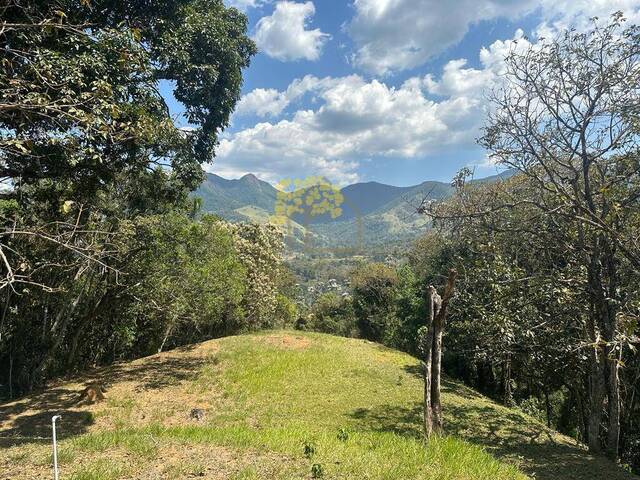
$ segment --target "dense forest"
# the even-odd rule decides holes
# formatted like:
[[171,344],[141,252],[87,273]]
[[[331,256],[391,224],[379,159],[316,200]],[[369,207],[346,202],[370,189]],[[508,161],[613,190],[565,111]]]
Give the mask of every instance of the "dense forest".
[[[240,92],[243,72],[256,48],[246,34],[246,18],[235,9],[226,9],[220,1],[88,2],[63,1],[41,2],[14,0],[2,5],[0,88],[0,165],[3,187],[0,208],[3,230],[0,241],[2,308],[0,324],[0,380],[2,396],[13,398],[41,385],[46,379],[118,359],[136,357],[185,343],[241,330],[277,326],[295,314],[295,306],[285,298],[288,277],[281,274],[282,236],[270,226],[233,225],[212,216],[197,216],[199,206],[188,194],[203,178],[201,164],[215,154],[218,133],[226,126]],[[175,95],[185,105],[187,118],[194,128],[184,131],[175,126],[157,87],[159,81],[175,82]]]
[[[48,380],[87,369],[233,333],[287,327],[364,338],[422,357],[429,285],[443,286],[450,268],[459,273],[445,328],[443,365],[446,372],[510,407],[516,406],[554,428],[640,473],[640,324],[640,90],[640,30],[616,14],[606,23],[595,21],[587,32],[568,31],[553,41],[510,52],[479,142],[498,167],[513,173],[490,182],[475,182],[466,168],[452,180],[450,198],[425,199],[415,212],[430,221],[430,229],[407,248],[394,244],[390,256],[381,250],[332,263],[310,257],[287,266],[282,230],[270,224],[234,223],[201,211],[201,201],[190,194],[204,181],[203,164],[215,158],[217,144],[241,95],[242,73],[256,52],[244,15],[218,0],[129,1],[125,0],[9,0],[0,7],[0,92],[0,222],[0,398],[13,399],[45,385]],[[157,87],[162,81],[173,85],[175,98],[184,105],[189,128],[177,127]],[[341,280],[340,289],[319,290],[310,298],[295,284],[315,275]]]

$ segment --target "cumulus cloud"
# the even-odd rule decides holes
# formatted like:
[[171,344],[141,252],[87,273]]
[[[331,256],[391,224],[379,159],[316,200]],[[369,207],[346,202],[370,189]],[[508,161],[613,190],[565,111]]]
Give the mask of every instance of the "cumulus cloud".
[[[356,182],[359,161],[364,158],[418,158],[449,148],[471,148],[487,108],[481,92],[495,81],[494,66],[488,66],[480,70],[466,67],[465,61],[453,60],[446,65],[439,79],[431,75],[411,78],[397,88],[375,79],[369,81],[357,75],[337,78],[328,77],[321,79],[309,76],[296,80],[283,92],[253,91],[245,97],[243,109],[254,113],[280,111],[283,103],[288,103],[310,91],[318,98],[318,108],[297,111],[288,119],[261,123],[231,135],[220,142],[215,165],[216,172],[237,176],[251,171],[268,180],[277,181],[284,177],[304,177],[310,175],[323,175],[338,183]],[[488,48],[486,55],[488,61],[508,44],[499,43]],[[432,100],[431,94],[442,96],[441,100]],[[257,97],[264,97],[264,103],[256,101]]]
[[619,10],[624,12],[631,21],[640,21],[639,7],[640,0],[455,0],[445,2],[438,0],[354,0],[355,15],[346,27],[356,46],[352,59],[354,65],[364,70],[380,75],[416,67],[461,41],[471,26],[477,22],[499,18],[515,19],[534,12],[538,13],[542,20],[535,32],[541,36],[549,36],[570,25],[580,28],[587,26],[590,18],[596,16],[604,18]]
[[255,41],[259,48],[268,55],[282,61],[288,61],[301,59],[316,60],[320,57],[323,46],[331,36],[318,29],[306,29],[309,20],[315,13],[315,5],[310,1],[299,3],[287,1],[278,2],[272,15],[261,18],[256,25]]
[[274,89],[265,89],[259,88],[252,91],[242,97],[238,103],[235,113],[236,116],[254,115],[261,117],[271,117],[280,115],[291,103],[305,94],[319,89],[324,86],[327,86],[335,80],[328,78],[320,79],[312,75],[308,75],[300,79],[296,79],[290,84],[286,90],[281,92]]
[[464,36],[472,23],[498,17],[514,18],[533,10],[538,3],[531,0],[455,0],[444,2],[440,0],[354,0],[355,16],[346,28],[356,45],[356,50],[352,58],[355,65],[365,70],[378,74],[413,68],[424,63],[431,57],[458,43]]
[[269,0],[225,0],[224,3],[229,7],[234,7],[241,11],[245,11],[251,8],[255,8],[269,2]]
[[238,103],[234,114],[240,116],[245,115],[254,114],[260,117],[271,116],[276,116],[280,114],[288,104],[288,100],[284,94],[274,89],[268,89],[258,88],[243,96]]
[[[252,172],[267,180],[276,182],[285,177],[304,177],[310,175],[322,175],[340,184],[357,181],[360,162],[384,157],[390,159],[421,159],[441,152],[474,148],[479,129],[490,107],[484,94],[499,82],[504,68],[504,58],[512,50],[524,50],[536,44],[526,38],[522,30],[517,30],[511,39],[497,41],[479,51],[479,66],[471,67],[466,59],[453,59],[446,63],[439,73],[413,77],[396,87],[381,79],[366,79],[358,75],[318,78],[310,75],[293,81],[285,90],[257,89],[242,97],[237,114],[262,116],[270,119],[242,131],[228,134],[220,143],[214,168],[217,173],[234,176]],[[285,113],[306,94],[314,95],[313,107]],[[559,17],[551,12],[554,7],[547,6],[548,16],[556,20],[543,25],[548,30],[561,28]],[[637,8],[626,13],[631,18],[638,13]],[[400,4],[404,0],[396,0],[387,4]],[[598,14],[594,7],[586,13]],[[617,9],[616,0],[608,2]],[[477,165],[488,168],[485,162]],[[506,0],[500,2],[506,9]]]
[[604,20],[617,11],[622,11],[630,23],[640,23],[640,0],[542,0],[543,21],[536,29],[536,35],[549,38],[568,27],[572,27],[578,30],[583,30],[589,27],[593,17]]

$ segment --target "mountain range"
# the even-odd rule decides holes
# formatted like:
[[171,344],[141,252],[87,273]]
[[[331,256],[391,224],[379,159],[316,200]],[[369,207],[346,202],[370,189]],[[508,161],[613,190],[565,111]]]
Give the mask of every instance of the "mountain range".
[[[429,220],[415,211],[423,199],[439,200],[447,197],[453,193],[453,188],[447,182],[425,181],[412,186],[399,187],[376,182],[357,183],[343,187],[340,191],[343,197],[339,215],[334,219],[329,214],[311,215],[307,207],[304,214],[292,215],[287,232],[292,247],[308,246],[311,239],[314,246],[329,247],[349,247],[394,242],[402,242],[414,239],[429,228]],[[262,223],[274,220],[278,191],[272,184],[258,179],[254,174],[248,174],[239,179],[228,179],[209,173],[195,195],[201,198],[203,211],[216,214],[233,222],[250,221]],[[498,175],[480,180],[491,181],[509,176],[509,171]],[[303,200],[306,192],[301,192]]]

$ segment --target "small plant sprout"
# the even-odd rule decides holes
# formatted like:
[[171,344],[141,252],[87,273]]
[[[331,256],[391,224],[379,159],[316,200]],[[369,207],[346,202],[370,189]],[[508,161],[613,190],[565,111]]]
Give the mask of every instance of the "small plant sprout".
[[344,428],[340,428],[337,435],[337,439],[343,442],[346,442],[349,438],[349,434],[348,430]]
[[305,441],[303,445],[304,449],[304,456],[307,458],[311,458],[315,453],[315,446],[312,442],[308,441]]
[[320,464],[313,464],[311,470],[312,479],[313,478],[322,478],[324,475],[324,470],[322,465]]

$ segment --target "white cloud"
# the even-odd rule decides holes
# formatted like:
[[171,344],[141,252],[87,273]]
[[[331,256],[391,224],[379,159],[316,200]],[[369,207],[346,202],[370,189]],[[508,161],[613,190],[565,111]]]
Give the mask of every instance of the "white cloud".
[[[265,96],[264,106],[253,105],[254,112],[279,110],[281,98],[290,101],[311,90],[318,98],[318,107],[312,110],[298,110],[291,118],[273,122],[263,122],[229,136],[221,141],[213,168],[219,174],[237,176],[251,171],[268,180],[277,181],[284,177],[305,177],[309,175],[323,175],[338,183],[357,181],[358,159],[379,157],[398,158],[417,158],[453,147],[472,147],[486,108],[479,91],[493,81],[492,73],[466,68],[463,62],[455,61],[446,66],[442,78],[437,80],[430,76],[410,79],[397,89],[378,80],[367,81],[358,75],[345,77],[320,79],[309,76],[295,81],[283,92],[274,91]],[[255,91],[245,97],[246,110],[260,94]],[[432,90],[447,98],[435,102],[428,97]]]
[[536,29],[536,34],[549,37],[569,25],[582,29],[589,24],[589,18],[597,16],[602,19],[619,10],[624,12],[630,21],[638,22],[640,18],[639,8],[640,0],[452,0],[448,1],[434,0],[354,0],[355,16],[345,28],[354,41],[356,49],[352,56],[354,65],[367,71],[380,75],[416,67],[461,41],[471,26],[480,21],[501,18],[515,19],[534,12],[540,15],[541,23]]
[[572,26],[580,31],[589,27],[593,17],[597,17],[601,20],[606,20],[609,16],[618,11],[623,11],[629,23],[640,23],[640,0],[542,0],[543,21],[536,29],[536,35],[549,38],[555,35],[560,31]]
[[287,1],[278,2],[272,15],[263,17],[258,21],[254,38],[258,47],[268,55],[282,61],[299,60],[297,59],[317,60],[320,56],[323,45],[331,36],[322,32],[318,29],[306,30],[308,19],[315,15],[315,5],[310,1],[299,3]]
[[356,14],[347,26],[347,30],[357,47],[352,59],[356,66],[377,74],[385,74],[392,71],[408,69],[421,65],[433,56],[458,43],[465,35],[471,24],[479,21],[500,17],[514,18],[533,10],[538,3],[531,0],[453,0],[444,2],[439,0],[354,0]]
[[266,89],[258,88],[243,96],[238,103],[235,111],[235,115],[243,115],[254,114],[260,117],[271,116],[276,116],[280,114],[288,104],[288,100],[284,94],[274,89]]
[[466,59],[450,60],[445,66],[443,74],[440,80],[435,80],[431,74],[426,75],[424,82],[429,93],[438,95],[449,96],[459,95],[467,93],[474,93],[481,95],[493,77],[493,71],[486,69],[481,70],[470,68],[464,68],[467,63]]
[[[513,38],[497,41],[479,51],[480,66],[471,68],[466,59],[453,59],[446,63],[439,75],[430,74],[410,78],[397,88],[377,79],[367,80],[358,75],[337,78],[308,76],[295,80],[283,91],[259,89],[249,93],[240,101],[238,114],[253,114],[264,117],[277,117],[236,133],[230,133],[222,139],[213,168],[218,173],[231,176],[252,172],[274,183],[285,177],[305,177],[309,175],[323,175],[338,183],[357,181],[359,164],[364,159],[421,159],[448,150],[462,150],[475,148],[475,139],[490,107],[483,94],[499,81],[504,68],[503,58],[514,49],[522,51],[536,44],[525,38],[523,30],[517,30]],[[279,120],[286,110],[306,94],[313,94],[313,108],[300,110]],[[547,9],[548,18],[555,18],[554,23],[544,24],[548,30],[559,28],[559,14],[554,14],[550,5]],[[580,13],[568,12],[565,18],[581,19]],[[389,0],[388,4],[399,5],[403,0]],[[626,14],[631,18],[638,13],[637,8]],[[619,7],[615,0],[609,3],[615,8]],[[489,168],[485,161],[478,167]],[[588,13],[597,14],[594,6]]]
[[259,117],[274,117],[278,116],[293,102],[309,92],[316,92],[336,84],[344,79],[335,79],[328,77],[320,79],[312,75],[307,75],[301,79],[296,79],[288,86],[286,90],[281,92],[274,89],[255,89],[243,96],[238,103],[235,112],[237,116],[255,115]]
[[245,11],[251,8],[255,8],[263,5],[269,2],[269,0],[225,0],[224,3],[229,7],[234,7],[241,11]]

